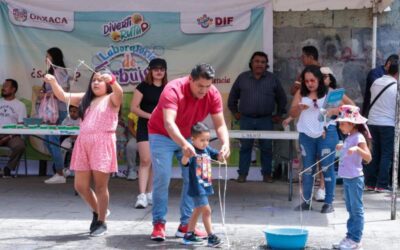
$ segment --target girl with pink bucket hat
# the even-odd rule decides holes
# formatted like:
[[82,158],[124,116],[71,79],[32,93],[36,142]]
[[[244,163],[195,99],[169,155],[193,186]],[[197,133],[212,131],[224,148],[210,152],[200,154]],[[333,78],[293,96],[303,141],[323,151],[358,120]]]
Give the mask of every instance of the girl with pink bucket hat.
[[343,134],[347,136],[342,144],[338,144],[336,148],[340,153],[339,168],[338,175],[343,178],[343,184],[346,208],[349,214],[349,218],[347,222],[347,230],[346,237],[332,247],[336,249],[361,249],[361,240],[364,224],[363,192],[364,186],[364,178],[362,161],[369,163],[372,159],[368,141],[372,138],[366,125],[367,119],[361,115],[357,106],[349,105],[344,105],[339,108],[340,113],[336,121],[339,122],[339,127]]

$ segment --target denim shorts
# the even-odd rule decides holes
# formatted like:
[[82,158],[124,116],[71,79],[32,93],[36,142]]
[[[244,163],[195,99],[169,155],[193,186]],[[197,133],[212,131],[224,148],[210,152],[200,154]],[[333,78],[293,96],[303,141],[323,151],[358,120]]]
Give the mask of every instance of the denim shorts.
[[209,204],[208,199],[209,198],[205,195],[201,195],[199,196],[195,196],[191,198],[193,198],[194,206],[195,208],[205,206]]

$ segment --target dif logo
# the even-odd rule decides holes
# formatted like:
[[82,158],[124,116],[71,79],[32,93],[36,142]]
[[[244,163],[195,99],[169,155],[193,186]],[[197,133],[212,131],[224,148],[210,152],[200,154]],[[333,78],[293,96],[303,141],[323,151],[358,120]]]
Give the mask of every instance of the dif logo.
[[222,27],[229,26],[233,25],[234,18],[233,16],[229,16],[221,17],[217,16],[213,18],[207,15],[208,14],[203,14],[203,15],[197,18],[197,24],[203,28],[205,29],[209,27],[214,23],[215,27]]
[[14,19],[17,21],[21,22],[25,22],[27,19],[27,10],[23,9],[14,8],[12,12],[13,14]]
[[220,27],[229,26],[233,24],[234,17],[232,16],[228,16],[230,17],[215,17],[215,25],[216,27]]

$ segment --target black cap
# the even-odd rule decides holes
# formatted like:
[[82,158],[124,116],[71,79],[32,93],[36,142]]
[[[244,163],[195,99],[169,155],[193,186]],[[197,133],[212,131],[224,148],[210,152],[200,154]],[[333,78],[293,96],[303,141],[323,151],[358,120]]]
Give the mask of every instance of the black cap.
[[156,58],[151,60],[148,66],[151,70],[152,69],[160,67],[166,69],[167,69],[167,64],[165,60],[160,58]]

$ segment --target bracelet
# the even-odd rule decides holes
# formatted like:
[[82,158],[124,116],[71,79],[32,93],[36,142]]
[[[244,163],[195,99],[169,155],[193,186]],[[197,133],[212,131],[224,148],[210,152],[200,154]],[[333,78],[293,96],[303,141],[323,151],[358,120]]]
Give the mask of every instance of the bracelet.
[[116,81],[116,77],[113,73],[111,76],[111,78],[112,78],[110,82],[108,82],[109,85],[113,85]]

